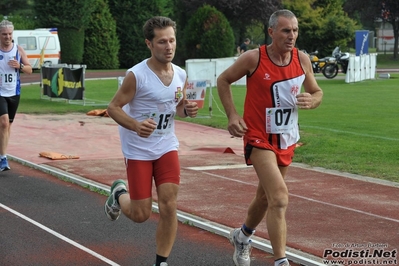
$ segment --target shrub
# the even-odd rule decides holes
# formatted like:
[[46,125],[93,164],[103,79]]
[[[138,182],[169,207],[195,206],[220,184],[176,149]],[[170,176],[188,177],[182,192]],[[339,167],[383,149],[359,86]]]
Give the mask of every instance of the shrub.
[[129,68],[152,55],[151,54],[145,43],[145,39],[143,35],[143,24],[150,18],[157,15],[168,16],[169,12],[170,0],[110,0],[109,4],[111,12],[117,24],[117,32],[121,45],[118,56],[121,68]]
[[118,55],[119,49],[119,40],[116,31],[116,23],[111,14],[107,3],[103,0],[96,0],[94,12],[91,15],[90,21],[85,33],[83,63],[86,64],[89,69],[115,69],[119,67]]
[[58,28],[58,34],[60,41],[62,54],[61,57],[62,63],[75,64],[83,63],[84,39],[84,32],[89,22],[91,13],[93,12],[95,0],[79,0],[81,1],[73,0],[66,1],[52,0],[34,0],[34,7],[37,17],[37,24],[42,28],[51,28],[55,27]]
[[186,48],[187,48],[188,58],[220,58],[233,56],[235,51],[235,41],[233,31],[228,21],[224,15],[215,8],[208,5],[205,5],[198,9],[189,20],[187,26],[184,31]]

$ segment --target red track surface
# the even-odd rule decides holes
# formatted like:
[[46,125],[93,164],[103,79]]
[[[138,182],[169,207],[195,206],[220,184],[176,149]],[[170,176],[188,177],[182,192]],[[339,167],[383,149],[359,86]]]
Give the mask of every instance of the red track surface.
[[[321,257],[325,249],[344,251],[351,246],[351,250],[361,250],[369,247],[369,243],[383,245],[384,250],[399,249],[399,191],[398,184],[387,184],[360,177],[352,178],[336,173],[299,167],[294,165],[290,169],[286,180],[290,191],[290,203],[287,214],[288,234],[287,246]],[[239,227],[244,220],[247,207],[254,194],[257,183],[256,175],[251,167],[229,168],[235,165],[242,165],[244,161],[242,155],[242,143],[240,139],[231,138],[227,131],[205,127],[190,123],[176,121],[176,131],[180,141],[181,174],[182,180],[179,196],[179,209],[186,212],[232,227]],[[125,178],[125,172],[117,128],[112,119],[104,117],[93,117],[79,114],[60,116],[45,115],[39,116],[17,114],[12,130],[8,153],[13,156],[39,164],[45,164],[109,185],[117,178]],[[80,156],[80,159],[55,161],[38,156],[41,151],[50,151]],[[224,166],[228,169],[195,170],[190,169],[197,166]],[[266,226],[264,222],[257,229],[257,236],[268,238]]]

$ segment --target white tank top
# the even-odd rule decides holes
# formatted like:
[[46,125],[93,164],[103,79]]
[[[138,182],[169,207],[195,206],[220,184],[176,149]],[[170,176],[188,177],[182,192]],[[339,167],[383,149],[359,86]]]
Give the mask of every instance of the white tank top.
[[119,130],[123,156],[128,159],[141,160],[153,160],[157,159],[167,152],[174,150],[178,150],[179,143],[175,133],[174,118],[176,114],[176,105],[183,99],[183,89],[187,78],[185,70],[173,64],[172,65],[174,73],[172,81],[169,86],[165,86],[155,73],[147,66],[147,59],[127,70],[127,73],[132,71],[136,78],[136,93],[132,101],[124,106],[123,109],[129,116],[140,122],[150,117],[159,124],[157,128],[148,138],[142,138],[135,132],[119,126]]
[[21,86],[20,83],[20,73],[18,69],[13,68],[8,65],[9,60],[13,59],[19,61],[20,63],[21,59],[18,50],[17,45],[13,44],[12,50],[6,52],[1,50],[0,51],[0,96],[7,97],[15,96],[16,95],[20,95]]

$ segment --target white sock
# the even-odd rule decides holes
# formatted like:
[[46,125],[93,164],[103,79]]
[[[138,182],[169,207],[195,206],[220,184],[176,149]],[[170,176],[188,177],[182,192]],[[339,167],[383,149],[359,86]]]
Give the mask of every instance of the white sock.
[[250,237],[253,235],[247,236],[242,232],[242,231],[241,229],[238,237],[238,239],[241,243],[248,244],[250,240]]
[[288,262],[288,259],[284,257],[284,258],[279,259],[274,262],[274,266],[280,266],[278,265],[285,263],[283,262]]

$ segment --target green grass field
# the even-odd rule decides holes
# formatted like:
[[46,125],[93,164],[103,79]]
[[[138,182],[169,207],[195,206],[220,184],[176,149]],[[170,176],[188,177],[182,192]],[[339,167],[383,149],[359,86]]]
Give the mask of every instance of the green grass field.
[[[398,103],[399,83],[399,75],[392,75],[390,80],[379,79],[347,84],[341,79],[328,80],[324,79],[318,81],[324,93],[323,102],[319,108],[312,110],[300,110],[300,127],[301,141],[304,145],[296,150],[294,162],[304,163],[316,167],[321,167],[356,174],[369,176],[399,182],[399,123],[396,122],[399,117]],[[227,128],[227,122],[215,88],[213,91],[214,99],[212,111],[213,115],[212,119],[194,119],[199,123],[215,127]],[[234,99],[238,111],[242,113],[242,103],[245,96],[245,88],[241,86],[232,87]],[[209,110],[201,110],[201,115],[206,115]]]
[[342,84],[339,80],[321,81],[320,84],[324,92],[323,104],[316,110],[308,111],[300,110],[300,122],[302,138],[301,140],[305,145],[297,149],[295,161],[321,167],[395,181],[399,181],[399,155],[398,151],[399,143],[399,125],[396,121],[399,117],[398,102],[399,82],[397,76],[395,79],[385,80],[380,79],[352,84]]
[[49,113],[60,114],[70,112],[87,112],[94,109],[102,109],[106,108],[108,103],[112,98],[118,88],[118,84],[116,78],[115,79],[103,80],[93,80],[85,81],[85,89],[84,96],[87,100],[85,104],[81,101],[70,101],[74,103],[72,104],[63,99],[49,99],[47,96],[41,97],[41,89],[39,85],[35,85],[23,86],[21,100],[18,112],[21,113],[44,114]]
[[390,54],[379,53],[377,56],[377,68],[382,69],[399,68],[399,59],[398,57],[395,61],[393,58],[393,54],[392,53]]
[[[399,124],[397,120],[399,116],[398,102],[399,86],[399,74],[392,74],[390,79],[378,79],[346,84],[342,78],[329,80],[323,79],[318,80],[320,86],[324,92],[324,97],[321,106],[314,110],[300,110],[301,143],[305,144],[296,150],[294,161],[312,166],[335,170],[399,182]],[[19,113],[33,113],[37,114],[77,112],[85,112],[95,109],[101,109],[106,108],[106,104],[99,106],[85,106],[41,99],[39,85],[23,86]],[[219,99],[216,88],[212,88],[212,116],[208,108],[210,94],[208,90],[205,100],[205,107],[201,109],[197,118],[188,118],[187,121],[213,127],[227,129],[227,119]],[[117,82],[115,78],[110,80],[86,81],[85,97],[108,103],[117,89]],[[241,114],[246,91],[244,86],[233,86],[232,90],[237,109]]]

